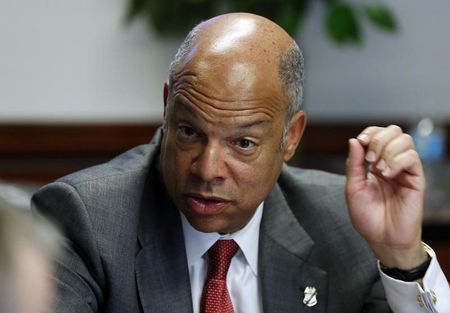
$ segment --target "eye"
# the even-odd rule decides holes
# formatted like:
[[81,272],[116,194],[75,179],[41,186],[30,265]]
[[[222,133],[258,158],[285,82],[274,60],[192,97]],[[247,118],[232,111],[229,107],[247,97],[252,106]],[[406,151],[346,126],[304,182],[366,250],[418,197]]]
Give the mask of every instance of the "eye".
[[235,144],[240,148],[244,150],[248,150],[254,148],[256,144],[252,141],[244,138],[245,139],[239,139]]
[[195,130],[191,127],[184,125],[180,125],[178,129],[181,134],[186,137],[192,137],[196,135],[197,134]]

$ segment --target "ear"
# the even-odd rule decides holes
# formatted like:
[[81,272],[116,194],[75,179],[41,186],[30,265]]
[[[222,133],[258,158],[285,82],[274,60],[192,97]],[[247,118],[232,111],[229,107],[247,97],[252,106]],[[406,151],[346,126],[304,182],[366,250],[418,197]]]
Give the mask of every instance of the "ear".
[[163,93],[164,109],[164,117],[166,114],[167,103],[169,92],[169,87],[168,82],[165,82],[163,88]]
[[284,153],[284,160],[285,162],[291,159],[295,152],[300,142],[304,132],[306,125],[307,121],[307,117],[305,111],[300,111],[296,113],[291,119],[289,123],[288,129],[285,140]]
[[163,134],[165,130],[167,125],[166,126],[167,111],[167,107],[169,92],[169,86],[167,81],[166,81],[163,86],[163,101],[164,105],[163,116],[163,126],[162,124]]

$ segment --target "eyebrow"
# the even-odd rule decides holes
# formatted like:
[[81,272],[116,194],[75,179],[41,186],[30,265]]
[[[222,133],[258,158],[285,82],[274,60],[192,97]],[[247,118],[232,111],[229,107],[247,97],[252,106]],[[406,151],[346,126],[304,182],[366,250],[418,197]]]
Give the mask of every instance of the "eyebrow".
[[241,129],[246,129],[262,124],[270,122],[266,120],[257,120],[255,121],[239,125],[237,126]]

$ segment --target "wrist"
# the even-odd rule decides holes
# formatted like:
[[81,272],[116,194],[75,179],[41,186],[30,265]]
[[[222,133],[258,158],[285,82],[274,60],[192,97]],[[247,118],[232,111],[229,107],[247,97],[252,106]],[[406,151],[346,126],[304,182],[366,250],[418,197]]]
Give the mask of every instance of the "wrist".
[[433,255],[433,251],[426,245],[422,243],[423,250],[426,255],[426,260],[416,266],[408,268],[389,267],[385,266],[380,260],[380,269],[388,276],[395,279],[404,281],[409,282],[416,281],[420,281],[425,275],[432,259]]
[[411,248],[405,249],[395,249],[383,247],[383,249],[379,249],[379,254],[376,250],[374,251],[380,261],[381,265],[386,268],[397,268],[401,270],[410,270],[417,267],[425,262],[429,259],[429,255],[427,251],[428,247],[421,242]]

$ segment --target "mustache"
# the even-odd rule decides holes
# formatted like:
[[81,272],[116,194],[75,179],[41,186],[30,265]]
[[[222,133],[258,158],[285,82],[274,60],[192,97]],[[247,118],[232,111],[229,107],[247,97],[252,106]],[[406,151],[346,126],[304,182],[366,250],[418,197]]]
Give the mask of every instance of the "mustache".
[[221,179],[217,179],[210,181],[205,181],[201,180],[197,177],[190,177],[188,180],[182,193],[186,195],[191,195],[194,197],[207,200],[227,201],[231,201],[237,197],[238,193],[231,188]]

